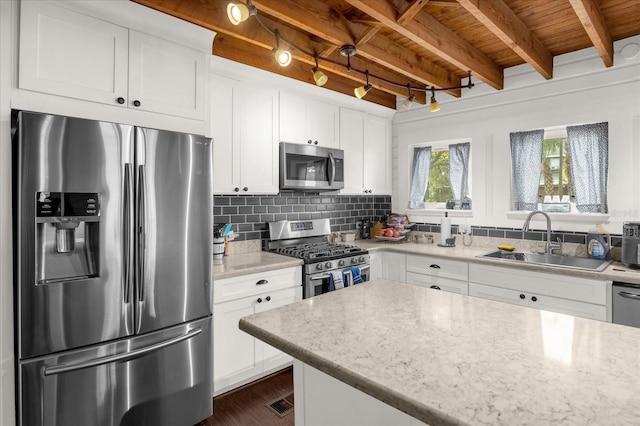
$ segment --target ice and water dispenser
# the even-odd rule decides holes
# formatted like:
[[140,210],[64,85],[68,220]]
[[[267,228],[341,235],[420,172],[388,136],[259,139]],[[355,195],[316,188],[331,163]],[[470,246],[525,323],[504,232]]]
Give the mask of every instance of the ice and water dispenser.
[[42,284],[83,279],[99,276],[99,251],[100,193],[44,192],[37,192],[36,197],[36,252],[37,283]]

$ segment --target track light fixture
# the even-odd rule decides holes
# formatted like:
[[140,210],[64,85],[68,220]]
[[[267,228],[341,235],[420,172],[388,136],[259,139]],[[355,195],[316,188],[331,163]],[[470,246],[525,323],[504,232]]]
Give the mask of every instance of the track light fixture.
[[328,78],[324,72],[319,69],[318,64],[318,59],[316,54],[314,54],[315,66],[316,67],[312,68],[313,78],[317,86],[323,86],[328,80]]
[[281,40],[289,46],[304,55],[314,58],[315,66],[311,69],[315,84],[322,87],[328,81],[328,77],[319,67],[319,60],[338,66],[343,66],[348,70],[364,75],[367,83],[354,89],[354,95],[361,100],[373,87],[369,82],[369,77],[393,86],[406,87],[408,91],[408,96],[401,104],[404,110],[410,110],[416,97],[412,91],[425,92],[431,92],[430,107],[430,112],[436,112],[441,109],[435,97],[435,91],[447,91],[465,88],[470,89],[474,86],[471,80],[471,71],[468,72],[468,84],[449,87],[422,86],[413,86],[409,83],[405,84],[396,82],[380,76],[369,74],[368,70],[359,69],[352,67],[350,58],[356,55],[356,47],[352,45],[343,45],[340,49],[340,54],[348,59],[346,64],[338,62],[329,58],[320,57],[314,52],[310,52],[290,41],[282,37],[277,29],[272,29],[263,21],[250,0],[246,0],[246,3],[236,2],[229,2],[227,9],[228,18],[232,24],[237,25],[246,20],[251,16],[255,16],[256,21],[267,31],[276,37],[276,46],[272,51],[279,65],[285,67],[291,63],[292,55],[290,51],[279,46]]
[[432,87],[431,90],[432,95],[430,101],[430,112],[434,113],[440,110],[440,107],[435,97],[435,88]]
[[233,25],[238,25],[257,13],[256,8],[251,4],[250,0],[247,0],[248,3],[230,2],[227,7],[227,12],[228,18]]
[[407,84],[408,94],[408,96],[401,104],[404,110],[406,111],[410,110],[413,104],[413,102],[415,98],[414,94],[411,93],[411,88],[409,84]]
[[370,84],[369,83],[369,74],[367,69],[365,72],[366,81],[366,85],[360,86],[354,89],[354,93],[357,98],[361,99],[372,89],[372,85]]
[[272,50],[277,63],[282,67],[286,67],[290,64],[292,60],[292,56],[291,52],[286,49],[279,46],[280,36],[278,30],[276,29],[274,34],[276,39],[276,47]]

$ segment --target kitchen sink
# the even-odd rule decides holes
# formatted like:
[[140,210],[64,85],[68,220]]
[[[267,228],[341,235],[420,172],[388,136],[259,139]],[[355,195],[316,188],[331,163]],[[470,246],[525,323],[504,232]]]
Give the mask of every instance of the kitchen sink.
[[599,272],[603,271],[612,261],[606,260],[601,260],[572,256],[555,254],[541,253],[510,252],[502,250],[498,250],[487,254],[476,256],[480,258],[495,259],[518,263],[525,263],[559,267]]

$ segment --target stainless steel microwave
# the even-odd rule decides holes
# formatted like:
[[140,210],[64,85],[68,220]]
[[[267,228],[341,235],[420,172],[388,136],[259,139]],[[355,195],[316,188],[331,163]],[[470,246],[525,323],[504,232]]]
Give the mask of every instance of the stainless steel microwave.
[[280,189],[294,189],[304,191],[331,191],[344,188],[344,150],[321,147],[314,145],[309,145],[280,142],[280,173],[279,177]]

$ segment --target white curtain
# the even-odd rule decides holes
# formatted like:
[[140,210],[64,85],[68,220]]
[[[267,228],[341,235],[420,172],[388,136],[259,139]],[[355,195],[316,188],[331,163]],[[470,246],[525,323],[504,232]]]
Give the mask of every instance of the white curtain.
[[535,130],[533,131],[510,133],[513,188],[514,194],[514,209],[532,211],[537,209],[538,203],[538,195],[540,180],[542,151],[544,136],[544,130]]
[[567,127],[568,144],[569,148],[571,169],[577,210],[581,212],[608,213],[607,198],[608,158],[608,122]]
[[425,208],[424,199],[428,183],[431,159],[431,146],[417,148],[419,147],[414,148],[411,183],[409,195],[409,200],[408,207],[411,209],[416,209]]
[[468,181],[469,169],[470,143],[466,142],[467,143],[453,144],[449,145],[449,172],[450,184],[454,200],[458,202],[468,195],[469,189]]

